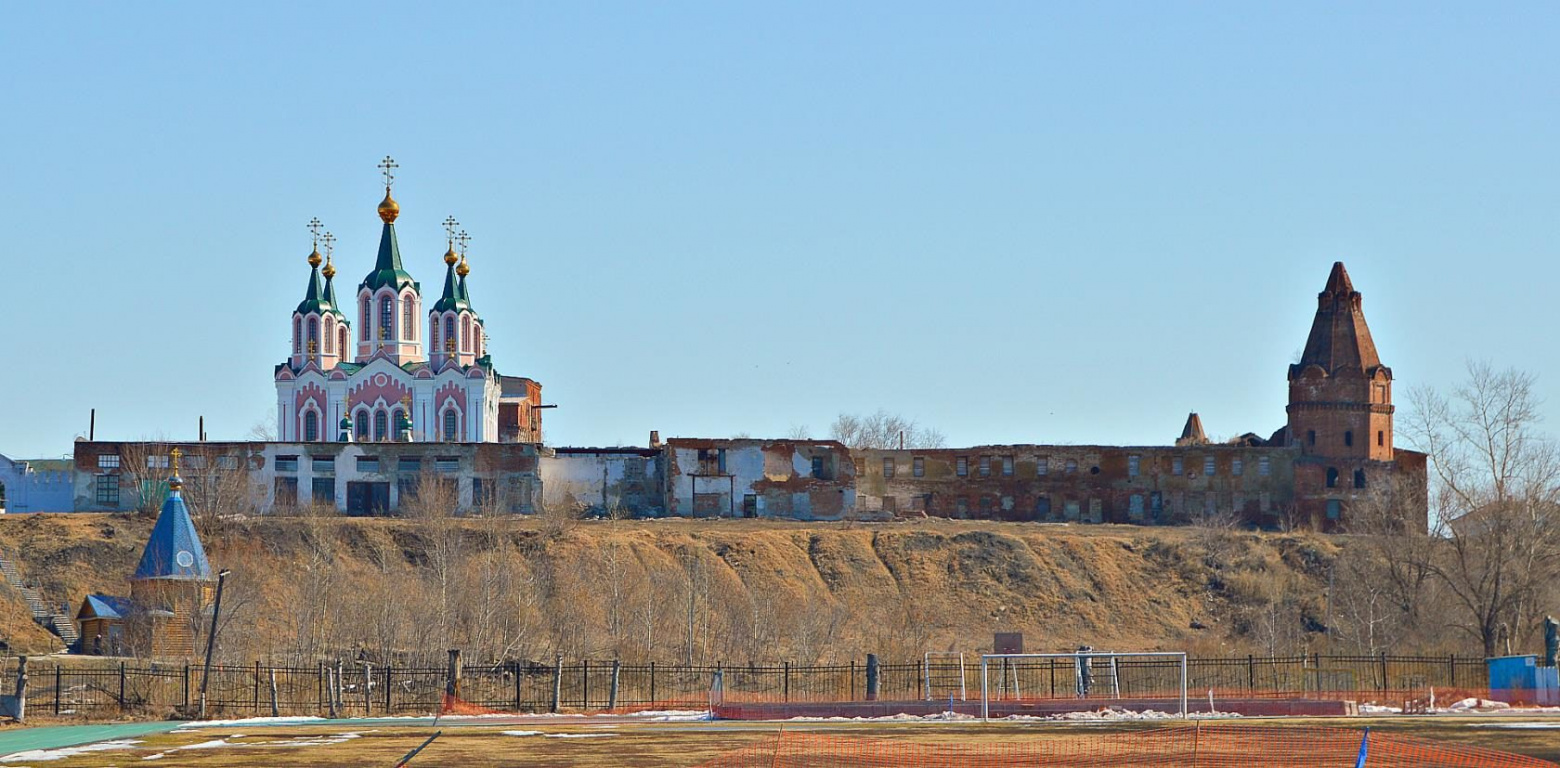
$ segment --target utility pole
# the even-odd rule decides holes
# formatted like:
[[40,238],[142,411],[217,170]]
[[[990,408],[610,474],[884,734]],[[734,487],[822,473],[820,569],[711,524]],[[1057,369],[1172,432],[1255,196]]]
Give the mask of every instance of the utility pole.
[[205,719],[207,710],[207,693],[211,666],[218,626],[222,596],[226,577],[231,573],[226,568],[218,572],[218,583],[205,657],[199,700],[199,717]]

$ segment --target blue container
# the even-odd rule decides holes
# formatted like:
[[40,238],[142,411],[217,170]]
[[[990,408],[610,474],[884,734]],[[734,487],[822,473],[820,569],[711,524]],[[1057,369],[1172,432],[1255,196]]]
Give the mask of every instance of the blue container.
[[1510,703],[1538,703],[1538,676],[1537,657],[1532,655],[1487,658],[1489,678],[1490,699]]

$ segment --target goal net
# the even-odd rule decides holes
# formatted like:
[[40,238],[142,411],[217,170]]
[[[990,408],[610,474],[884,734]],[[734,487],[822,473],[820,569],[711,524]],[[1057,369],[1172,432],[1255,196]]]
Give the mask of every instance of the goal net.
[[1068,653],[984,654],[980,660],[981,717],[988,720],[994,702],[1003,708],[1021,710],[1026,703],[1065,699],[1099,701],[1102,705],[1114,702],[1152,708],[1172,709],[1183,718],[1188,714],[1186,652],[1113,652],[1083,651]]
[[963,652],[926,652],[923,661],[924,698],[929,701],[956,698],[960,701],[967,701],[966,674]]

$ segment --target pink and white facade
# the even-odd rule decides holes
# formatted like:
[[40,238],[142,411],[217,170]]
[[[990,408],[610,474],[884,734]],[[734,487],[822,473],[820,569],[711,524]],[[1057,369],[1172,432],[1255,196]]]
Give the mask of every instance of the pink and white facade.
[[529,379],[500,376],[493,367],[486,348],[482,320],[471,307],[466,288],[468,269],[463,254],[458,261],[452,245],[445,254],[446,278],[442,297],[425,314],[420,286],[402,266],[394,224],[400,209],[387,190],[378,212],[384,223],[375,266],[359,284],[354,307],[339,305],[333,283],[335,268],[327,259],[322,273],[318,251],[309,257],[312,271],[306,297],[293,312],[291,355],[276,368],[278,439],[284,442],[390,442],[394,441],[491,442],[540,442],[540,385]]

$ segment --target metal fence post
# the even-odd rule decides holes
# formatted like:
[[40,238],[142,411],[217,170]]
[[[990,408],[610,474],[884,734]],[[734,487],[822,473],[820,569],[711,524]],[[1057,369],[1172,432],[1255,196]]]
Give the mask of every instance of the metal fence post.
[[1451,654],[1448,661],[1450,674],[1449,677],[1451,686],[1456,687],[1456,658],[1455,654]]
[[55,669],[55,693],[53,710],[55,717],[59,715],[61,711],[62,671],[60,665],[56,662]]
[[392,682],[393,668],[393,662],[386,662],[384,669],[384,684],[385,688],[384,709],[386,715],[393,714],[393,686]]
[[191,701],[191,672],[190,665],[186,663],[183,669],[183,706],[186,711],[189,709]]
[[850,671],[849,676],[850,690],[849,701],[855,701],[856,697],[856,661],[852,658],[850,662]]
[[126,666],[125,662],[119,661],[118,678],[119,688],[118,695],[118,699],[120,710],[123,714],[127,708],[126,695]]
[[1248,654],[1248,691],[1255,691],[1255,668],[1254,655]]
[[556,658],[554,672],[552,693],[549,712],[553,713],[558,713],[560,704],[563,671],[562,656],[560,653]]
[[254,712],[258,714],[260,710],[260,692],[261,670],[261,662],[257,659],[255,663],[255,671],[253,683]]
[[790,699],[790,664],[788,660],[783,663],[783,701],[788,703]]
[[1384,651],[1379,654],[1381,679],[1381,690],[1386,690],[1389,684],[1387,661],[1385,652]]
[[650,701],[653,703],[657,701],[656,692],[656,666],[654,661],[652,661],[649,666],[650,688]]
[[590,705],[590,688],[589,684],[590,676],[590,660],[587,658],[582,661],[582,709],[588,710]]

